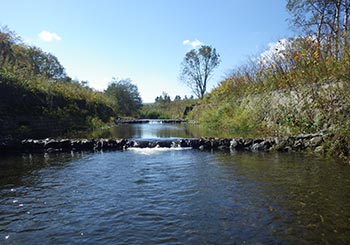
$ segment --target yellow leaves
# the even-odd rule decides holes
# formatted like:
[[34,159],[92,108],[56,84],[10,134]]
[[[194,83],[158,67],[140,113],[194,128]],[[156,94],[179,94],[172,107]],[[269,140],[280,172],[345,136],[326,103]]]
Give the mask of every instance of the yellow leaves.
[[294,61],[297,62],[299,61],[299,55],[297,53],[293,58]]

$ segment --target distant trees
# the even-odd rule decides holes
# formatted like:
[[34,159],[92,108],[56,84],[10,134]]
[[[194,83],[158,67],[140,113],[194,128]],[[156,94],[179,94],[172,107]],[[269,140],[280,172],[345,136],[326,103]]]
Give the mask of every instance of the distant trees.
[[161,95],[156,97],[155,99],[155,103],[169,103],[173,101],[173,102],[187,100],[192,100],[194,99],[193,95],[189,96],[191,97],[189,98],[185,95],[183,99],[180,95],[176,95],[172,101],[170,95],[166,92],[162,92],[162,94]]
[[174,99],[174,101],[180,101],[181,100],[181,96],[177,95],[176,95]]
[[155,100],[156,104],[158,102],[164,103],[165,102],[171,102],[171,99],[168,93],[164,92],[162,92],[162,95],[156,97]]
[[211,78],[213,74],[214,69],[220,64],[220,57],[218,53],[217,55],[216,49],[209,46],[202,45],[198,50],[193,49],[186,54],[182,63],[181,74],[180,78],[192,91],[199,99],[202,99],[207,89],[207,83]]
[[119,80],[114,77],[106,90],[105,89],[105,94],[111,98],[114,102],[116,107],[115,110],[123,116],[136,116],[141,108],[142,106],[142,100],[139,93],[137,86],[133,84],[130,79],[125,79]]
[[327,55],[340,59],[345,51],[349,46],[349,37],[348,33],[350,26],[349,20],[350,16],[350,0],[288,0],[287,5],[287,9],[292,15],[292,22],[293,26],[300,29],[308,35],[314,37],[319,49],[318,51],[321,58],[321,51]]

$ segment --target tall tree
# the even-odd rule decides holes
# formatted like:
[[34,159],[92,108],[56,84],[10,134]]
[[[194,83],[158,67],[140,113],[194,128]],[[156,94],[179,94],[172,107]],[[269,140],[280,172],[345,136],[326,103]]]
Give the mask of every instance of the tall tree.
[[202,46],[197,50],[193,49],[186,54],[182,63],[182,69],[180,78],[192,91],[198,98],[202,99],[206,91],[207,87],[207,83],[211,78],[213,74],[214,69],[220,64],[220,57],[218,53],[217,55],[216,49],[209,46]]
[[292,15],[292,22],[293,26],[301,30],[308,35],[315,37],[320,51],[322,46],[326,55],[331,55],[339,60],[342,56],[343,52],[349,43],[349,36],[348,36],[350,12],[350,4],[349,0],[288,0],[287,5],[287,9]]
[[123,116],[136,116],[142,106],[142,100],[139,93],[137,86],[133,84],[130,79],[125,79],[119,80],[114,77],[105,92],[115,103],[116,107],[115,110]]

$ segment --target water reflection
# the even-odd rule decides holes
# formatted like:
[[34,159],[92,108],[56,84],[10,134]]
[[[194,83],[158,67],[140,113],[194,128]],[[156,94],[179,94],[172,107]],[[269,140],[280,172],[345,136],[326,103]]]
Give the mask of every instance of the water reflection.
[[110,138],[108,137],[117,138],[142,138],[146,139],[161,138],[196,138],[204,136],[209,134],[197,125],[185,124],[172,124],[150,123],[145,123],[141,124],[123,124],[117,125],[111,128],[95,132],[95,134],[101,137]]
[[181,124],[169,124],[153,123],[149,124],[145,123],[143,124],[123,124],[117,125],[111,128],[104,130],[95,133],[107,138],[111,137],[114,138],[142,138],[146,139],[163,138],[193,138],[203,136],[201,129],[197,125]]

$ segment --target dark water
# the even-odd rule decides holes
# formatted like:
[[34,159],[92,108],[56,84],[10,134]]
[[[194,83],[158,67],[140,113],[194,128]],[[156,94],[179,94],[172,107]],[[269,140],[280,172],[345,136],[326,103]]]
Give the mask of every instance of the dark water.
[[328,160],[300,154],[244,153],[203,152],[189,149],[157,149],[132,149],[122,152],[109,152],[62,154],[44,154],[0,157],[0,244],[328,244],[350,244],[350,168]]

